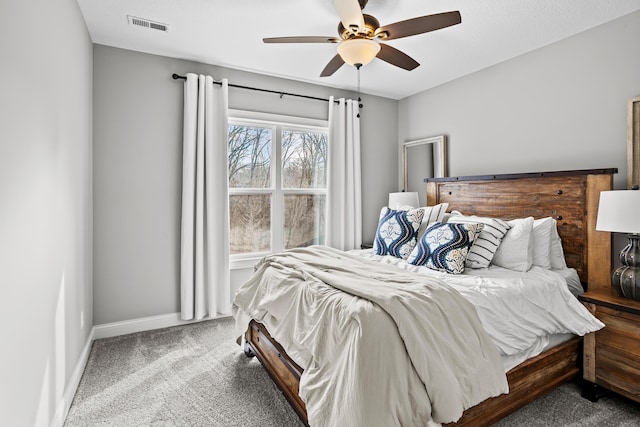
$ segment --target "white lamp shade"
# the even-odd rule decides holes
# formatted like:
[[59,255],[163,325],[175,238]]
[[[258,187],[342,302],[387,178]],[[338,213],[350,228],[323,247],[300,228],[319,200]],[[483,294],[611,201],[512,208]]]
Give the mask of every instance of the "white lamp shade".
[[396,210],[400,207],[409,206],[414,208],[419,207],[419,197],[417,192],[394,192],[389,194],[388,208]]
[[600,193],[600,197],[596,227],[596,230],[602,231],[628,233],[629,234],[640,233],[640,190],[616,190],[614,191],[604,191]]
[[374,59],[381,48],[377,42],[367,39],[353,39],[342,41],[337,47],[337,52],[346,63],[350,65],[360,64],[361,65],[366,65]]

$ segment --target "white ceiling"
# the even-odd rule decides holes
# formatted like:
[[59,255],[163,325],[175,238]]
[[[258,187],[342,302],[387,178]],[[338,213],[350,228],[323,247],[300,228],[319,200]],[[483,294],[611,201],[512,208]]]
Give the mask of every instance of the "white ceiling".
[[[319,74],[336,52],[336,44],[263,44],[262,37],[299,36],[337,36],[338,17],[332,0],[77,0],[94,43],[254,72],[355,91],[357,79],[355,68],[345,65],[330,77],[320,78]],[[412,71],[403,70],[377,59],[361,69],[361,92],[396,99],[400,99],[544,46],[640,9],[640,0],[370,0],[364,12],[375,16],[384,25],[419,16],[459,9],[462,17],[461,24],[433,32],[386,42],[417,60],[422,65]],[[167,33],[128,24],[127,15],[147,19],[169,25]]]

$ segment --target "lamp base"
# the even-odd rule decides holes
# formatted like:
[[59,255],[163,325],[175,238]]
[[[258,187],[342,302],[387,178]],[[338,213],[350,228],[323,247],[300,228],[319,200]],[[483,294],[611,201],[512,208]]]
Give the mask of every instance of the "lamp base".
[[640,301],[640,236],[636,234],[628,234],[628,245],[619,253],[619,258],[623,265],[617,269],[612,274],[612,285],[621,296]]

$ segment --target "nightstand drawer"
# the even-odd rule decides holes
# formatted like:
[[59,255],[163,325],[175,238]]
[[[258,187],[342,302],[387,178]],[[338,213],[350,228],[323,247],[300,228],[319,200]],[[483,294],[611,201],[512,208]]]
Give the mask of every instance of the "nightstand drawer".
[[598,343],[604,345],[615,348],[618,351],[626,354],[631,358],[640,358],[640,321],[640,316],[623,312],[606,307],[598,307],[596,315],[606,326],[596,333]]
[[640,363],[633,358],[615,348],[609,347],[599,342],[596,349],[596,383],[616,392],[627,395],[640,396]]
[[[583,372],[584,379],[591,383],[611,390],[636,401],[640,402],[640,304],[636,301],[621,298],[612,291],[587,292],[579,298],[591,313],[604,323],[605,327],[594,333],[586,335],[584,339]],[[594,397],[592,389],[587,388],[587,395]]]

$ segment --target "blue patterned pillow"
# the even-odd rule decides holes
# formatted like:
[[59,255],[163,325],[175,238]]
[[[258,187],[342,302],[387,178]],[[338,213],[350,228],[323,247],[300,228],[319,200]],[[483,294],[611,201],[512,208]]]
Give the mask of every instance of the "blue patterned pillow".
[[483,228],[483,224],[435,223],[429,226],[407,260],[410,263],[414,265],[422,265],[435,270],[445,271],[449,273],[458,274],[464,272],[465,262],[469,249]]
[[388,207],[383,207],[380,214],[379,222],[373,247],[375,253],[379,255],[391,255],[399,258],[406,259],[410,255],[416,244],[417,240],[417,235],[424,213],[423,209],[415,209],[407,211],[389,209]]

